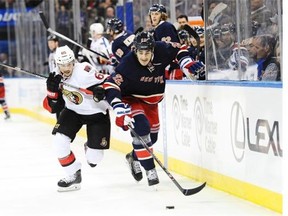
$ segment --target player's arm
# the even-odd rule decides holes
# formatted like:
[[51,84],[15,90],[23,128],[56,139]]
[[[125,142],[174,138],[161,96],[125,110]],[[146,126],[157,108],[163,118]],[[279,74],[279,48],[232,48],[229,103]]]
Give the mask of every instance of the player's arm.
[[117,103],[122,102],[121,90],[120,86],[121,86],[123,82],[123,78],[121,74],[116,74],[116,73],[111,76],[103,83],[103,87],[105,90],[106,99],[108,102],[112,107]]
[[[119,87],[121,86],[123,82],[123,78],[121,74],[114,74],[116,75],[112,76],[105,81],[103,85],[103,89],[105,90],[105,98],[112,107],[116,116],[116,125],[120,127],[125,131],[129,129],[128,126],[129,125],[133,127],[133,123],[134,121],[132,116],[131,109],[129,105],[122,102],[121,92],[121,88]],[[94,95],[94,91],[93,90],[94,98],[96,93]]]
[[47,91],[47,95],[44,99],[43,104],[44,109],[45,109],[51,113],[55,113],[59,112],[64,108],[65,104],[65,102],[62,96],[62,93],[60,87],[60,83],[62,79],[62,76],[58,74],[59,75],[55,75],[55,72],[51,73],[50,73],[48,78],[47,79],[46,83]]
[[197,61],[191,58],[190,54],[185,45],[182,45],[179,49],[178,53],[177,51],[176,59],[181,69],[186,76],[189,77],[190,74],[198,79],[203,80],[205,79],[205,66],[203,62],[197,60]]

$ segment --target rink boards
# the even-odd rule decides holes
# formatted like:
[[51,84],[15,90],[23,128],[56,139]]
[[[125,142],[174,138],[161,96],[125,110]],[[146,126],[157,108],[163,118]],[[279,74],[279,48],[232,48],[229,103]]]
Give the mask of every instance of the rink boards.
[[[159,106],[161,127],[158,141],[154,148],[157,155],[169,169],[199,181],[206,181],[211,186],[248,200],[278,212],[282,212],[282,159],[283,155],[282,130],[282,83],[240,82],[212,82],[168,81],[166,88],[165,99]],[[45,81],[40,79],[5,79],[7,103],[12,111],[28,115],[51,124],[55,123],[55,117],[42,109],[42,100],[46,93]],[[124,132],[112,124],[112,147],[125,153],[131,149],[129,132]]]

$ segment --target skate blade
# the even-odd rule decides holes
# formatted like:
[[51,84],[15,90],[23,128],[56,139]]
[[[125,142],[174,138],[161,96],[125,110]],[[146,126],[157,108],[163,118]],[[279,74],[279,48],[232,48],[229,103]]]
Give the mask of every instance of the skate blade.
[[76,191],[81,189],[81,185],[79,184],[74,184],[68,187],[58,187],[58,191],[57,189],[58,192],[63,192]]

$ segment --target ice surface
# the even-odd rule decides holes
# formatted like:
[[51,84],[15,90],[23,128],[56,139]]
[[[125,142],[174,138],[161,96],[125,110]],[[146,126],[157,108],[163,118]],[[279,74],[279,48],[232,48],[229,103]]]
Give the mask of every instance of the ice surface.
[[[140,216],[164,216],[168,215],[175,216],[221,215],[246,216],[275,216],[279,214],[228,194],[206,186],[200,193],[190,196],[184,196],[167,176],[161,168],[157,167],[160,180],[157,191],[147,185],[146,178],[136,184],[127,167],[124,154],[111,150],[106,151],[103,161],[97,167],[92,168],[86,163],[83,145],[84,141],[82,137],[77,137],[71,146],[76,156],[82,163],[82,188],[78,191],[62,193],[57,192],[57,182],[64,174],[53,151],[51,144],[52,136],[52,126],[21,115],[13,115],[10,121],[0,120],[0,200],[0,216],[7,216],[35,216],[53,216],[79,215],[88,216],[92,215],[103,216],[131,215]],[[201,184],[173,173],[178,182],[185,188],[191,188]],[[175,209],[166,209],[166,206],[175,206]]]

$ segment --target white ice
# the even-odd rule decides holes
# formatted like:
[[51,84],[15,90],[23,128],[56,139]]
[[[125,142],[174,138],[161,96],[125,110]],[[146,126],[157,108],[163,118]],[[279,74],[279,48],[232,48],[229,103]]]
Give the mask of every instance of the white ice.
[[[198,194],[190,196],[184,196],[172,182],[161,168],[157,166],[160,182],[156,189],[148,186],[144,175],[142,182],[136,183],[130,173],[124,159],[124,154],[111,150],[106,151],[102,163],[93,169],[86,163],[83,146],[84,140],[78,136],[71,146],[76,156],[82,163],[82,189],[77,191],[62,193],[57,192],[57,182],[64,174],[54,154],[51,144],[52,137],[51,132],[52,126],[21,115],[13,115],[9,121],[4,121],[1,113],[0,128],[0,216],[7,216],[41,216],[49,215],[58,216],[81,216],[88,216],[92,215],[101,216],[125,215],[130,216],[164,216],[168,215],[175,216],[221,215],[246,216],[275,216],[280,214],[207,186]],[[172,173],[178,182],[185,188],[195,187],[201,184],[176,174]],[[175,206],[175,209],[166,209],[166,206]]]

